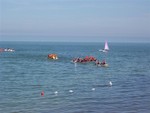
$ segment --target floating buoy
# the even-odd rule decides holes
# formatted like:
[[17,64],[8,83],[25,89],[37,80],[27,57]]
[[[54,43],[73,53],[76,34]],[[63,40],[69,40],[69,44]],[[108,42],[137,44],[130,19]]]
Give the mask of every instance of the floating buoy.
[[109,86],[112,86],[112,82],[110,80],[109,82]]
[[73,93],[73,90],[69,90],[70,93]]
[[41,94],[41,96],[44,96],[44,91],[42,91]]
[[58,93],[58,91],[55,91],[54,94],[57,95]]
[[92,91],[95,91],[95,88],[92,88]]

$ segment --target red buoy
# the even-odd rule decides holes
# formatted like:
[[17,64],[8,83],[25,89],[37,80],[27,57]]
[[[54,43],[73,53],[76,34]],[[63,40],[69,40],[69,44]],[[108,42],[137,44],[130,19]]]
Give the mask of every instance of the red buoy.
[[41,96],[44,96],[44,91],[42,91],[41,94]]

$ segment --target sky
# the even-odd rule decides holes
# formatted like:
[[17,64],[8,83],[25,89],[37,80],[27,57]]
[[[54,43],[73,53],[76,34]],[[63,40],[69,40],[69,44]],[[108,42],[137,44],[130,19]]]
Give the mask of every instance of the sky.
[[106,40],[113,42],[150,42],[150,0],[0,0],[0,41],[47,41],[80,42],[102,42]]

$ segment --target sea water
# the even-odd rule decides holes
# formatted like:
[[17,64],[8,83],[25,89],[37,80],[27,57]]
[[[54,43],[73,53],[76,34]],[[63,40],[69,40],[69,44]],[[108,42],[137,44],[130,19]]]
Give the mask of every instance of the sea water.
[[[114,43],[108,42],[110,50],[108,53],[103,53],[98,50],[104,47],[104,43],[76,43],[32,42],[0,42],[0,48],[14,48],[16,52],[1,52],[0,55],[0,113],[149,113],[150,109],[150,44],[146,43]],[[105,59],[109,66],[108,68],[102,67],[98,67],[93,63],[75,64],[70,61],[74,58],[78,57],[82,58],[86,56],[93,56],[101,61]],[[52,60],[47,58],[47,54],[56,53],[59,59],[57,60]],[[108,86],[110,81],[112,82],[112,86]],[[44,95],[41,95],[41,92],[44,92]]]

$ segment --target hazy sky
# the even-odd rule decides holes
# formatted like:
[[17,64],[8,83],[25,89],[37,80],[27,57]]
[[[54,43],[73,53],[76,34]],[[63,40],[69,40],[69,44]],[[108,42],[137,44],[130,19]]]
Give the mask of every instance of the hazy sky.
[[1,41],[7,40],[20,41],[26,40],[33,41],[35,40],[40,41],[92,41],[97,42],[95,41],[101,42],[106,40],[111,41],[136,41],[138,42],[143,41],[145,42],[150,41],[150,0],[0,0],[0,37]]

